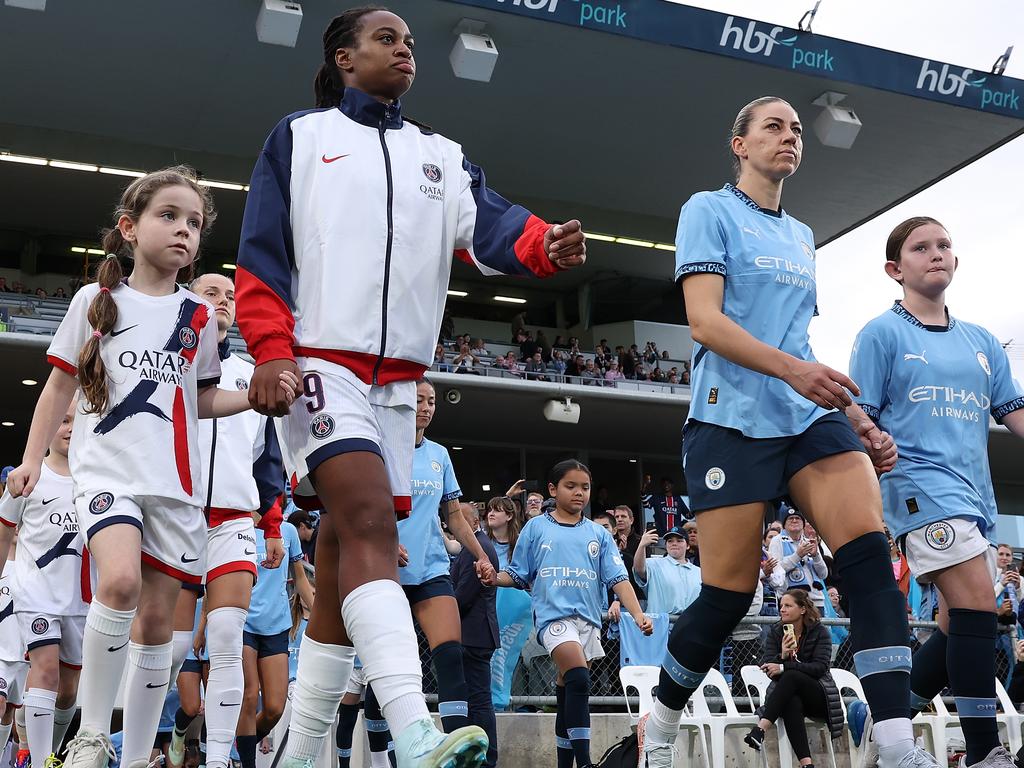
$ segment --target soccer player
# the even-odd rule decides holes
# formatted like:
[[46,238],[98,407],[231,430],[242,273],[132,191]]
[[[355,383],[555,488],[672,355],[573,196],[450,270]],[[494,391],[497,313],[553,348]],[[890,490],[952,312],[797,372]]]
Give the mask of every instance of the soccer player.
[[900,541],[913,575],[921,582],[934,583],[940,592],[938,628],[914,656],[911,684],[913,710],[921,711],[947,686],[951,687],[966,743],[966,766],[1010,768],[1014,760],[1001,744],[996,720],[995,657],[993,651],[997,627],[992,585],[995,577],[993,538],[997,512],[988,463],[989,417],[1024,437],[1024,390],[1013,380],[1005,351],[995,337],[983,327],[951,316],[944,296],[958,266],[949,232],[931,217],[915,217],[898,224],[887,239],[885,272],[903,288],[903,298],[859,332],[851,359],[851,374],[861,387],[857,402],[898,443],[900,455],[894,470],[882,476],[881,486],[885,517],[892,535]]
[[[16,711],[22,708],[24,690],[30,665],[25,661],[26,649],[18,620],[14,612],[15,607],[12,593],[13,577],[9,572],[0,577],[0,752],[5,748],[9,740]],[[29,759],[27,739],[20,742],[16,762],[17,768],[24,768]],[[6,568],[13,571],[15,553],[12,548],[6,561]],[[13,547],[18,542],[15,537]]]
[[935,759],[915,747],[909,716],[910,648],[905,601],[893,579],[875,471],[889,470],[895,461],[895,445],[851,400],[860,391],[850,378],[816,361],[808,343],[808,326],[816,308],[814,233],[781,208],[783,184],[801,165],[803,127],[794,108],[784,100],[769,95],[743,106],[734,121],[729,144],[737,180],[718,191],[697,193],[682,207],[676,241],[676,279],[682,283],[686,312],[693,336],[692,402],[684,432],[684,469],[691,508],[699,518],[702,589],[673,627],[652,712],[641,720],[642,763],[649,768],[670,767],[681,711],[718,656],[723,643],[748,610],[757,589],[765,504],[788,494],[835,551],[835,563],[848,592],[855,662],[874,712],[883,768],[935,766]]
[[28,742],[33,764],[43,767],[58,750],[74,714],[82,656],[82,639],[91,591],[90,568],[73,503],[73,486],[68,459],[77,402],[72,401],[42,463],[40,479],[31,495],[15,498],[5,492],[0,504],[0,563],[4,563],[16,529],[19,544],[15,560],[3,570],[12,577],[12,592],[18,596],[14,608],[31,664],[24,697]]
[[[486,735],[473,725],[445,736],[434,727],[422,693],[422,676],[408,600],[397,582],[396,514],[408,514],[415,431],[415,384],[432,361],[454,255],[486,273],[544,277],[584,263],[585,239],[578,220],[552,226],[488,189],[482,170],[465,159],[459,145],[404,117],[401,101],[417,74],[412,33],[403,19],[385,10],[365,6],[343,12],[329,23],[323,38],[323,61],[315,81],[317,108],[288,115],[272,130],[254,169],[243,222],[236,278],[239,300],[239,326],[257,363],[249,397],[259,412],[281,417],[282,449],[298,504],[324,510],[315,554],[318,568],[339,575],[337,584],[321,579],[300,657],[285,768],[296,768],[318,755],[334,716],[357,651],[394,734],[399,768],[434,768],[455,760],[473,767],[485,758]],[[280,372],[303,373],[303,401],[291,410],[276,387]]]
[[611,588],[644,634],[651,634],[653,624],[641,609],[614,540],[606,530],[581,515],[588,503],[593,479],[588,468],[576,460],[558,462],[551,470],[548,489],[556,504],[553,510],[529,520],[520,534],[510,565],[495,576],[485,575],[482,580],[490,585],[531,590],[537,637],[559,669],[556,686],[557,713],[555,726],[558,768],[571,768],[574,761],[579,768],[591,768],[589,694],[591,661],[605,656],[600,640],[601,618],[606,605],[606,589]]

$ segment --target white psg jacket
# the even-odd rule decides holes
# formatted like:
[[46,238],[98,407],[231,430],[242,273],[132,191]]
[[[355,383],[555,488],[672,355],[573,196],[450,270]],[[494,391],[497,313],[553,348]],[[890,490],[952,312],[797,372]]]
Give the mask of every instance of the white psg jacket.
[[386,105],[357,90],[347,88],[340,107],[300,112],[287,116],[272,130],[254,169],[244,215],[236,277],[238,325],[257,363],[300,356],[322,358],[348,367],[365,382],[377,384],[419,378],[432,359],[444,307],[453,255],[477,266],[482,273],[545,277],[559,271],[544,252],[543,239],[550,225],[487,188],[482,170],[465,160],[460,145],[402,118],[400,104]]

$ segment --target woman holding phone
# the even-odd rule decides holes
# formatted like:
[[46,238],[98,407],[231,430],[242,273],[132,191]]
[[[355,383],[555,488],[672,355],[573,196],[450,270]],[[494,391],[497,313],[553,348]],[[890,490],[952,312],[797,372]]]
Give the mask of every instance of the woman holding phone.
[[772,627],[766,639],[760,667],[773,681],[769,687],[762,706],[757,710],[760,720],[743,739],[755,751],[761,750],[766,731],[780,716],[785,724],[788,738],[801,766],[813,765],[804,722],[805,717],[826,720],[833,740],[841,735],[843,727],[843,711],[838,689],[829,672],[832,644],[829,630],[820,623],[820,614],[806,591],[793,588],[783,595],[779,604],[780,622]]

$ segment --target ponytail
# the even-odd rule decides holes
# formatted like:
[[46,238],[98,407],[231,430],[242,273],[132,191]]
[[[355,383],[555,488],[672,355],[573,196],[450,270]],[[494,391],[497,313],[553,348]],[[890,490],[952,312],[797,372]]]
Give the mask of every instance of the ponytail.
[[331,20],[323,34],[323,51],[324,61],[318,69],[314,79],[315,107],[320,108],[340,107],[345,87],[335,61],[336,52],[340,48],[353,47],[362,25],[362,18],[373,11],[385,11],[389,9],[379,6],[364,6],[347,10]]
[[101,413],[107,409],[109,395],[106,369],[100,352],[100,340],[115,327],[119,310],[110,292],[122,281],[124,275],[117,253],[126,245],[118,227],[106,232],[103,238],[103,245],[108,254],[97,270],[97,280],[101,288],[89,306],[87,315],[89,324],[94,330],[81,352],[78,361],[78,375],[80,387],[87,404],[84,410],[88,413]]

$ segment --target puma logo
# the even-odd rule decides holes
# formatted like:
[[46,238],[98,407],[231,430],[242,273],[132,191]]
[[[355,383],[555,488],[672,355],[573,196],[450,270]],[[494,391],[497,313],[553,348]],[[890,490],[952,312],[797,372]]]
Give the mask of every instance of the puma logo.
[[928,365],[928,362],[925,357],[925,352],[924,349],[920,355],[909,353],[904,354],[904,361],[915,360],[919,360]]

